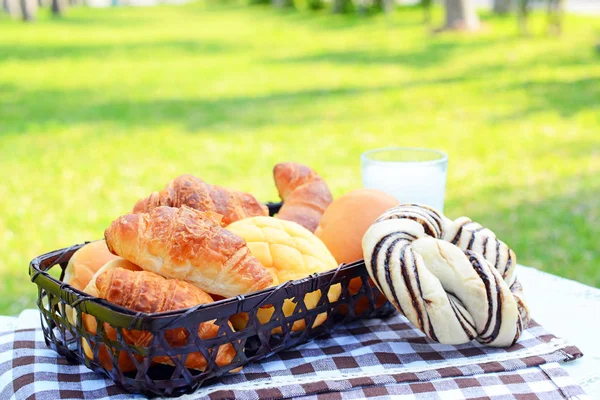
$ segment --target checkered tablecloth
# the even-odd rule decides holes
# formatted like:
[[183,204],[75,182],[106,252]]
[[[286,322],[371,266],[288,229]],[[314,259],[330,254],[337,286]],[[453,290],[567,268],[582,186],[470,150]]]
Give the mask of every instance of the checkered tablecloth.
[[[424,398],[562,399],[567,398],[587,399],[580,386],[576,385],[558,363],[573,360],[581,356],[579,350],[550,334],[533,321],[514,347],[506,349],[490,348],[474,343],[457,346],[442,345],[429,340],[403,317],[397,314],[385,320],[374,319],[358,321],[339,327],[330,335],[247,366],[241,372],[216,379],[183,399],[255,399],[300,397],[305,398],[363,398],[367,397]],[[0,321],[0,399],[112,398],[119,399],[142,397],[128,394],[109,380],[79,365],[73,365],[46,347],[41,330],[36,325],[40,315],[30,309],[14,321]]]

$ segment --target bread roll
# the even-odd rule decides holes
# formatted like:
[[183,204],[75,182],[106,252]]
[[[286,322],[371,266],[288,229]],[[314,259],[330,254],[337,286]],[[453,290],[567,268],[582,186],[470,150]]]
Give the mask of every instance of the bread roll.
[[110,252],[106,244],[105,240],[98,240],[87,244],[76,251],[71,257],[66,268],[64,281],[73,287],[79,290],[83,290],[87,285],[98,270],[108,262],[119,257]]
[[[337,263],[326,247],[319,239],[306,229],[296,223],[271,217],[254,217],[238,221],[230,225],[226,229],[245,239],[252,255],[256,257],[273,275],[273,284],[277,285],[292,280],[304,278],[314,273],[324,272],[336,268]],[[318,290],[305,296],[304,301],[307,308],[311,309],[316,306],[322,293]],[[263,308],[258,311],[259,320],[263,323],[269,321],[273,313],[273,308]],[[328,293],[329,301],[336,301],[340,294],[340,284],[331,287]],[[286,316],[292,315],[296,302],[290,299],[285,301],[283,311]],[[297,320],[293,326],[293,330],[305,329],[306,324],[304,320]],[[326,313],[321,313],[312,325],[317,326],[323,323],[326,318]],[[239,320],[233,324],[238,329],[242,327]]]
[[395,198],[384,192],[374,189],[359,189],[350,192],[334,200],[325,211],[315,232],[316,236],[320,238],[327,247],[338,263],[349,263],[363,258],[362,245],[362,238],[369,227],[383,212],[399,204]]
[[529,323],[529,313],[522,297],[522,289],[514,274],[515,254],[506,244],[496,238],[493,232],[465,217],[452,221],[430,207],[413,204],[403,204],[385,212],[367,231],[362,242],[367,270],[380,289],[398,310],[412,323],[431,339],[444,344],[459,345],[475,339],[483,344],[498,347],[512,346]]

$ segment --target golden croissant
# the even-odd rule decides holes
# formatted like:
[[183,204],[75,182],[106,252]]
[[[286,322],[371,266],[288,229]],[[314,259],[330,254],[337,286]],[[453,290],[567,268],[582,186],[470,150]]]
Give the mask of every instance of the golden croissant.
[[[102,272],[96,278],[96,285],[99,297],[118,305],[135,311],[147,313],[155,313],[188,308],[201,304],[213,303],[211,296],[195,286],[187,282],[174,279],[166,279],[156,274],[145,271],[133,271],[122,268],[113,268]],[[153,341],[152,333],[123,329],[123,337],[130,343],[137,346],[147,347],[151,345]],[[175,328],[165,331],[165,340],[175,349],[187,344],[189,337],[189,332],[183,328]],[[225,344],[218,348],[215,362],[219,366],[224,366],[230,364],[235,355],[235,350],[231,344]],[[188,355],[185,363],[186,367],[204,371],[208,362],[201,352],[195,352]],[[201,339],[215,338],[220,328],[212,320],[200,324],[197,334]],[[169,356],[158,356],[153,358],[153,362],[174,365]]]
[[[87,285],[83,290],[86,293],[95,297],[101,297],[100,293],[96,285],[96,281],[99,275],[114,269],[125,269],[133,271],[142,271],[139,267],[121,257],[107,263],[97,271]],[[101,365],[108,370],[112,370],[112,364],[110,352],[104,344],[98,343],[98,359]],[[132,371],[136,369],[135,365],[125,351],[119,351],[117,358],[118,365],[122,372],[127,372]],[[82,316],[82,322],[85,329],[91,333],[96,334],[97,330],[97,321],[93,316],[83,313]],[[108,340],[117,341],[117,331],[109,324],[104,322],[103,327]],[[88,342],[82,338],[82,346],[86,356],[93,360],[93,352]],[[72,322],[76,320],[75,310],[73,308],[72,318]],[[138,362],[142,361],[140,357],[136,357]]]
[[324,212],[332,201],[332,195],[326,183],[315,171],[308,167],[301,164],[290,162],[277,164],[274,168],[273,172],[275,182],[280,196],[283,201],[283,205],[278,213],[276,217],[281,219],[295,222],[307,229],[311,232],[315,231]]
[[186,206],[202,211],[211,211],[223,215],[223,225],[248,217],[264,215],[268,215],[268,208],[250,194],[228,189],[215,185],[211,185],[192,175],[182,175],[172,180],[161,192],[155,192],[145,198],[138,201],[134,207],[133,212],[147,212],[159,206],[181,207]]
[[153,209],[146,213],[133,213],[122,216],[112,222],[105,232],[105,237],[110,251],[132,262],[147,271],[153,272],[168,278],[179,279],[192,283],[206,292],[227,298],[260,290],[272,285],[273,279],[269,272],[250,252],[244,240],[220,226],[221,215],[209,212],[203,212],[187,207],[176,208],[161,206]]

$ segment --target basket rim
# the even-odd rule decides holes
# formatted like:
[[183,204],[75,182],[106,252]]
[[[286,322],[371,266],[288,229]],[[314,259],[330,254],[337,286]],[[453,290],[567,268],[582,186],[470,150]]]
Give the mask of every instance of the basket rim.
[[[83,292],[60,280],[51,276],[47,270],[60,263],[60,258],[65,257],[64,264],[76,250],[91,242],[86,242],[68,247],[51,251],[38,256],[31,260],[29,266],[29,273],[31,282],[57,296],[69,306],[87,314],[96,316],[100,313],[104,314],[102,319],[116,326],[132,329],[164,329],[165,325],[171,325],[184,315],[189,314],[195,315],[207,310],[215,311],[214,314],[229,315],[248,311],[256,307],[269,304],[268,299],[275,293],[285,289],[287,297],[291,298],[318,290],[325,282],[330,281],[339,276],[351,275],[352,270],[364,264],[364,260],[359,260],[349,263],[342,263],[336,268],[320,273],[314,273],[306,277],[290,281],[255,292],[219,300],[183,309],[154,313],[137,312]],[[212,312],[206,320],[215,319]],[[44,263],[50,264],[47,268],[42,267]],[[107,311],[112,318],[106,318]],[[64,254],[69,254],[67,259]]]

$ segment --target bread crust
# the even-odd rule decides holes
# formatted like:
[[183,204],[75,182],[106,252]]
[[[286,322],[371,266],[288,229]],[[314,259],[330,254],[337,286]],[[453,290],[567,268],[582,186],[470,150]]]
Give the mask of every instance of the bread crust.
[[[157,274],[145,271],[132,271],[122,268],[115,268],[103,272],[95,279],[99,297],[103,298],[110,302],[138,312],[155,313],[189,308],[201,304],[206,304],[214,302],[210,295],[190,283],[174,279],[167,279]],[[149,347],[154,339],[150,332],[123,329],[123,336],[128,342],[138,346]],[[185,328],[177,328],[164,331],[165,338],[171,347],[175,348],[187,345],[190,334]],[[215,363],[219,366],[229,365],[235,356],[235,350],[231,344],[225,344],[218,348]],[[195,352],[188,355],[185,363],[186,367],[205,371],[208,362],[201,352]],[[197,333],[201,340],[214,338],[218,333],[219,329],[214,320],[201,323]],[[153,358],[152,362],[175,365],[169,356],[160,356]]]
[[192,283],[206,292],[227,298],[264,289],[272,285],[272,276],[250,252],[244,240],[220,226],[221,215],[215,213],[199,211],[185,206],[178,208],[159,206],[146,213],[133,213],[122,216],[112,222],[105,232],[105,237],[110,251],[132,262],[147,271],[153,272],[168,278],[179,279]]
[[223,216],[222,225],[227,225],[240,219],[255,216],[268,216],[268,208],[249,193],[232,190],[219,186],[206,183],[202,179],[186,173],[174,179],[160,192],[154,192],[147,197],[138,201],[134,207],[133,213],[148,212],[154,208],[161,206],[179,207],[186,206],[202,211],[212,211]]
[[324,180],[312,169],[302,164],[290,162],[277,164],[274,168],[274,179],[280,196],[284,203],[276,217],[282,219],[295,222],[306,228],[311,232],[315,231],[323,214],[333,199],[330,191]]

